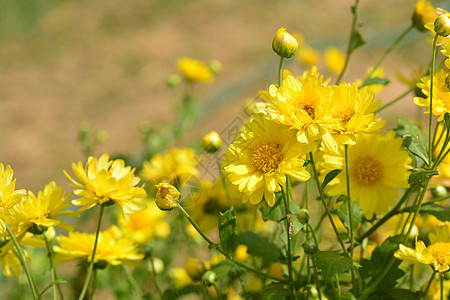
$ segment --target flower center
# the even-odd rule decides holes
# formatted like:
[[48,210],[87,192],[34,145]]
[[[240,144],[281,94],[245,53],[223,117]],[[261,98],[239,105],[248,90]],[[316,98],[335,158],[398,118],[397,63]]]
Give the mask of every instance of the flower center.
[[345,127],[350,119],[353,117],[354,113],[355,112],[349,111],[340,111],[333,114],[332,113],[332,117],[338,120],[341,125]]
[[379,182],[383,175],[383,168],[381,163],[377,160],[369,156],[359,156],[355,161],[353,168],[354,174],[358,181],[362,184],[370,185]]
[[278,167],[279,164],[282,160],[280,145],[278,144],[268,142],[264,142],[256,147],[251,154],[251,161],[253,165],[257,170],[262,172],[265,174],[275,171]]
[[450,243],[437,242],[429,246],[428,249],[432,255],[438,262],[441,265],[445,264],[447,259],[450,257]]
[[311,118],[313,121],[316,117],[315,112],[315,107],[308,104],[303,104],[305,105],[302,105],[298,108],[306,112]]

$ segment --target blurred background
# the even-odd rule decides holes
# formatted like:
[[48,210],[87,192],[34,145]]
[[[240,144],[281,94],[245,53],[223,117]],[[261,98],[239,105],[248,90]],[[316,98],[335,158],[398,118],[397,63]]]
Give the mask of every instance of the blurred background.
[[[329,47],[336,47],[345,52],[348,41],[352,18],[350,7],[355,2],[351,0],[284,0],[280,1],[258,0],[233,1],[227,0],[125,0],[32,0],[22,1],[0,0],[0,142],[0,162],[11,165],[15,173],[18,188],[26,188],[36,192],[52,179],[65,187],[69,186],[62,170],[69,170],[72,162],[85,159],[77,142],[78,128],[81,121],[88,121],[94,131],[105,130],[109,133],[109,139],[95,150],[95,156],[105,152],[113,154],[126,153],[137,155],[143,151],[139,123],[147,120],[154,128],[160,128],[164,122],[173,121],[172,106],[181,101],[179,93],[168,88],[166,81],[168,74],[177,73],[176,62],[179,57],[186,56],[206,61],[218,59],[224,68],[212,83],[197,85],[195,95],[203,107],[200,121],[189,133],[190,139],[198,139],[211,130],[222,131],[242,110],[248,98],[255,98],[259,90],[268,89],[269,85],[276,82],[278,58],[271,48],[273,36],[279,27],[286,27],[288,31],[301,33],[307,43],[319,51]],[[348,81],[364,77],[368,67],[375,64],[384,51],[410,24],[415,0],[365,0],[360,3],[358,27],[367,44],[355,51],[343,80]],[[421,67],[425,69],[430,59],[431,45],[424,42],[430,35],[413,30],[400,44],[383,65],[392,84],[377,96],[387,102],[404,92],[408,87],[398,81],[396,74],[401,73],[408,77]],[[390,120],[399,114],[406,115],[415,111],[411,95],[382,113],[382,117]],[[296,59],[289,59],[284,66],[297,75],[306,69]],[[333,76],[332,84],[337,76],[326,72],[321,58],[319,70],[327,76]],[[432,1],[435,6],[445,8],[445,2]]]

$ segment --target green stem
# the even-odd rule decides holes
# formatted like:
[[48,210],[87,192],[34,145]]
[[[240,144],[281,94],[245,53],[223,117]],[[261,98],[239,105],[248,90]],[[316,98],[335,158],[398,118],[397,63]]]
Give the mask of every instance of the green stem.
[[389,102],[380,107],[375,113],[377,114],[378,113],[390,106],[402,99],[410,93],[415,90],[416,86],[415,85],[411,87],[403,93]]
[[131,271],[128,267],[129,266],[122,265],[122,267],[127,278],[127,279],[129,282],[136,297],[136,299],[142,299],[142,292],[133,275]]
[[432,60],[431,64],[430,79],[430,94],[429,123],[429,166],[431,166],[432,160],[433,147],[432,138],[432,133],[433,107],[433,92],[434,74],[436,55],[436,46],[438,35],[439,34],[435,34],[433,41]]
[[425,181],[425,186],[424,186],[420,195],[419,201],[415,211],[414,212],[412,220],[404,239],[403,244],[405,244],[408,240],[412,229],[415,223],[416,218],[422,206],[424,197],[426,193],[427,187],[430,179],[429,179]]
[[229,260],[233,263],[239,266],[260,276],[263,277],[280,282],[287,283],[288,283],[288,281],[284,279],[278,278],[264,273],[237,260],[232,257],[227,253],[220,248],[220,246],[210,240],[202,231],[190,216],[180,203],[179,202],[177,207],[183,214],[188,220],[191,224],[207,243],[211,246],[217,246],[213,248],[223,255]]
[[16,255],[21,263],[23,268],[24,269],[32,292],[33,298],[35,300],[39,298],[39,294],[30,270],[26,261],[26,258],[23,251],[11,230],[6,222],[1,218],[6,229],[17,251]]
[[[87,273],[84,284],[82,290],[78,299],[83,300],[88,288],[93,270],[96,251],[97,249],[98,239],[100,231],[101,223],[104,209],[104,205],[99,205],[100,207],[99,216],[97,226],[93,251],[91,260],[88,267]],[[95,286],[93,286],[93,290],[95,290]]]
[[289,285],[290,299],[295,299],[294,295],[295,295],[294,287],[292,283],[293,283],[293,274],[291,244],[291,227],[290,214],[289,201],[283,188],[281,188],[282,196],[285,208],[285,213],[286,219],[285,219],[287,239],[287,253],[288,267]]
[[161,299],[162,299],[163,295],[163,293],[159,285],[155,268],[154,263],[154,259],[152,255],[151,256],[151,252],[149,258],[152,270],[153,283]]
[[327,215],[334,231],[339,242],[341,246],[341,247],[346,255],[349,256],[349,254],[340,236],[336,226],[333,220],[327,204],[324,197],[323,190],[322,190],[315,165],[313,155],[311,151],[309,154],[312,167],[312,171],[313,171],[316,184],[317,188],[318,189],[320,198],[325,209]]
[[355,31],[356,31],[357,13],[359,2],[359,0],[355,0],[355,4],[352,8],[353,12],[353,19],[351,28],[351,32],[348,45],[347,47],[345,63],[343,68],[335,84],[338,85],[340,82],[345,72],[348,65],[349,59],[351,54],[354,49],[351,49],[353,43],[353,39]]
[[92,286],[91,291],[90,300],[95,300],[95,293],[97,285],[97,274],[98,270],[99,269],[95,268],[93,270]]
[[284,57],[280,57],[280,60],[278,70],[278,87],[282,86],[281,85],[282,79],[282,66],[284,61]]
[[55,300],[57,299],[57,292],[60,298],[60,299],[64,299],[64,297],[59,283],[56,283],[58,279],[56,271],[54,267],[53,260],[53,252],[50,246],[50,244],[46,235],[45,232],[42,235],[46,245],[47,253],[49,260],[51,275],[52,280],[54,283],[52,288],[53,290],[53,296]]
[[373,74],[380,66],[384,61],[389,54],[398,44],[410,31],[414,28],[412,24],[407,28],[402,32],[402,33],[386,51],[373,68],[371,72],[369,73],[364,81],[361,85],[360,87],[365,85],[366,84],[368,80],[370,80]]
[[321,287],[318,275],[316,263],[315,258],[314,256],[311,256],[311,259],[313,267],[314,275],[316,283],[316,287],[318,292],[319,300],[322,300],[321,289]]
[[219,172],[219,176],[221,177],[221,181],[224,191],[225,189],[225,194],[227,201],[228,207],[233,208],[233,205],[228,187],[225,181],[225,177],[222,171],[221,166],[219,154],[217,151],[215,154],[215,158],[217,163]]
[[444,275],[442,274],[440,274],[440,300],[444,300]]
[[433,280],[437,272],[433,272],[427,284],[425,291],[424,290],[424,294],[423,296],[425,300],[426,298],[426,297],[431,286]]

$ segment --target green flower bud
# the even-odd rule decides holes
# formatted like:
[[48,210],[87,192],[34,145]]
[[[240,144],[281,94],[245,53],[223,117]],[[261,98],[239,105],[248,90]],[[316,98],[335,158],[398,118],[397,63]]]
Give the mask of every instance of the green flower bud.
[[210,153],[214,153],[220,150],[220,149],[222,145],[222,140],[219,134],[215,131],[211,131],[203,137],[203,146],[206,152]]
[[172,88],[173,88],[179,85],[181,81],[181,77],[175,74],[172,74],[167,77],[167,85]]
[[158,188],[155,200],[155,202],[158,207],[159,208],[164,211],[172,210],[178,206],[177,202],[180,197],[180,193],[175,187],[168,183],[161,183],[155,186]]
[[446,13],[439,15],[436,19],[434,23],[434,28],[435,32],[441,36],[446,37],[449,35],[450,35],[450,15],[449,13]]
[[240,268],[242,267],[232,266],[228,273],[228,274],[231,279],[234,279],[239,277],[244,273],[244,269]]
[[103,143],[107,141],[109,137],[109,135],[107,131],[105,130],[99,130],[96,135],[96,139],[98,143]]
[[211,271],[208,271],[204,273],[202,277],[202,282],[207,286],[212,286],[217,280],[217,276],[215,272]]
[[450,280],[450,271],[447,271],[443,273],[444,275],[444,279],[446,280]]
[[273,40],[272,47],[275,52],[281,57],[288,58],[294,56],[298,48],[298,43],[296,39],[285,30],[285,28],[281,27],[276,33],[274,38]]
[[435,185],[437,186],[432,186],[430,189],[433,197],[436,198],[438,198],[446,196],[448,192],[445,186],[441,185]]
[[299,209],[301,210],[297,213],[293,215],[298,218],[301,223],[302,224],[304,225],[308,223],[310,218],[309,211],[306,209]]
[[215,74],[217,74],[221,72],[222,70],[222,63],[220,61],[216,60],[212,60],[209,64],[209,67],[211,71]]
[[302,248],[303,247],[305,253],[311,255],[311,254],[315,254],[317,251],[317,247],[314,241],[307,241],[302,244]]

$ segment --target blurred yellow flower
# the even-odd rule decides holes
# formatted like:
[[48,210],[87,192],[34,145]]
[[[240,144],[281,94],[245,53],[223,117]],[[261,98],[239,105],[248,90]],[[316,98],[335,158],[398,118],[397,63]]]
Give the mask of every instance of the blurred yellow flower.
[[195,282],[197,282],[201,280],[203,274],[206,272],[207,268],[202,262],[195,258],[191,257],[190,257],[187,262],[185,268],[186,272],[191,279]]
[[423,26],[428,23],[432,22],[436,19],[437,15],[436,11],[432,4],[431,4],[429,0],[418,0],[415,6],[414,12],[412,20],[414,27],[420,31],[424,31],[427,29]]
[[196,157],[196,154],[194,150],[190,148],[173,148],[163,154],[157,154],[149,161],[144,162],[140,176],[145,180],[150,181],[153,185],[162,182],[167,182],[174,185],[177,184],[183,184],[189,180],[198,178],[200,174],[197,168],[199,161]]
[[[450,111],[450,92],[445,91],[447,72],[442,69],[440,69],[435,72],[433,83],[433,114],[438,116],[438,122],[442,121],[444,117],[445,113]],[[424,76],[421,80],[416,86],[421,89],[423,93],[427,98],[415,97],[414,99],[414,103],[419,106],[429,108],[430,104],[430,91],[431,81],[430,76]],[[429,109],[424,113],[430,113]]]
[[47,228],[55,226],[67,230],[73,230],[73,226],[67,222],[59,218],[62,217],[74,217],[79,216],[79,213],[69,210],[65,210],[72,204],[69,200],[71,195],[64,192],[62,188],[53,181],[46,185],[43,191],[39,192],[37,197],[30,191],[28,192],[28,196],[23,198],[21,202],[11,208],[7,209],[5,215],[5,222],[16,232],[20,234],[28,230],[33,233],[40,233]]
[[[118,228],[114,226],[107,230],[99,233],[97,249],[96,254],[94,259],[94,263],[105,262],[110,265],[118,265],[122,264],[135,265],[140,265],[140,260],[144,259],[144,255],[139,253],[137,245],[131,240],[127,238],[121,238],[117,236]],[[95,239],[95,235],[78,232],[70,232],[68,236],[57,236],[56,239],[60,246],[54,246],[53,249],[56,254],[54,259],[55,263],[64,263],[72,260],[81,259],[88,261],[92,260],[92,255]]]
[[342,51],[337,48],[333,47],[331,47],[326,49],[324,53],[326,66],[329,72],[336,75],[341,73],[344,67],[345,63],[345,55]]
[[225,159],[222,165],[225,175],[231,184],[242,193],[242,200],[245,204],[248,200],[252,204],[258,204],[264,197],[269,206],[275,205],[275,193],[286,187],[286,175],[290,175],[297,180],[301,181],[305,181],[309,179],[310,175],[303,166],[304,162],[300,157],[310,151],[310,145],[305,146],[299,143],[295,136],[295,132],[291,130],[286,126],[274,122],[265,118],[263,114],[258,114],[245,124],[245,128],[238,140],[231,144],[228,149],[224,154]]
[[235,254],[235,258],[241,261],[246,261],[249,256],[248,251],[247,253],[248,248],[246,245],[240,244],[236,247]]
[[135,186],[140,182],[139,178],[134,176],[134,170],[129,167],[125,167],[124,161],[120,159],[109,161],[109,155],[105,153],[98,160],[92,156],[88,158],[85,168],[80,160],[77,164],[73,163],[72,168],[73,172],[78,180],[73,179],[66,171],[64,173],[72,182],[75,188],[74,194],[82,198],[71,201],[78,206],[82,206],[81,210],[86,210],[98,204],[113,203],[120,207],[125,218],[131,213],[145,208],[143,201],[146,196],[145,190],[141,187]]
[[[349,178],[350,183],[351,199],[358,201],[363,212],[368,219],[372,218],[373,214],[381,214],[389,211],[389,207],[395,205],[395,199],[399,197],[398,188],[405,188],[409,186],[408,181],[411,159],[406,151],[402,146],[402,138],[395,138],[395,131],[390,131],[386,136],[371,134],[362,134],[357,136],[356,140],[356,144],[348,148],[349,164],[350,173]],[[343,170],[336,178],[329,183],[326,193],[330,195],[339,195],[346,194],[346,180],[345,155],[344,148],[342,145],[336,153],[326,149],[321,149],[324,153],[320,167],[322,176],[335,169],[339,169]]]
[[198,60],[186,57],[181,57],[177,62],[178,68],[187,81],[192,82],[209,82],[214,78],[214,74],[210,68],[204,63]]
[[318,64],[320,60],[320,53],[316,50],[310,46],[306,44],[303,44],[299,49],[296,56],[297,60],[305,66],[310,67],[314,66]]
[[169,276],[171,279],[173,288],[178,289],[194,284],[194,283],[187,273],[185,269],[186,268],[174,268],[169,271]]

